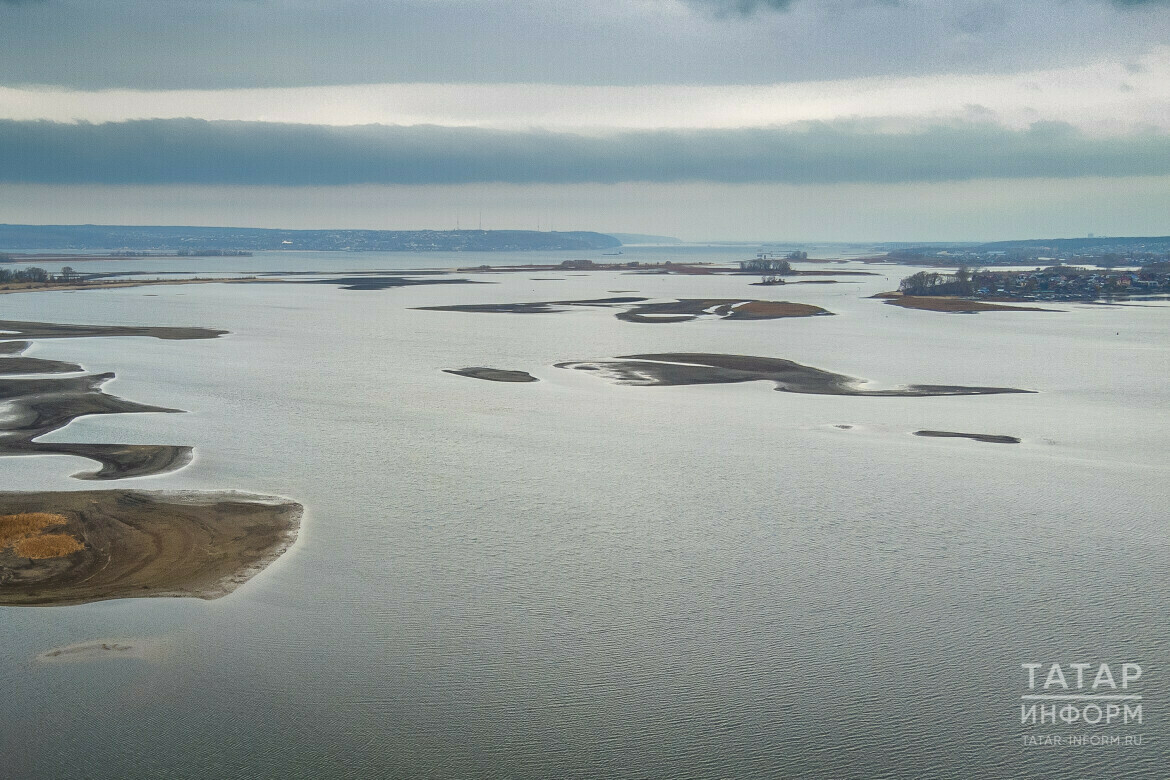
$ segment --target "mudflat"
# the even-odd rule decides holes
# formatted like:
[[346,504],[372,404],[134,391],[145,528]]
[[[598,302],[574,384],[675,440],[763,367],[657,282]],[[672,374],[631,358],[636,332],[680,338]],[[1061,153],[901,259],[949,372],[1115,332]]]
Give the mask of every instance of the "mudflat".
[[1018,444],[1022,441],[1017,437],[1005,435],[954,432],[930,430],[921,430],[913,432],[915,436],[929,437],[958,438],[965,438],[977,441],[989,443],[999,443]]
[[670,386],[735,383],[755,381],[772,381],[778,391],[795,393],[848,396],[892,397],[914,397],[1030,393],[1035,391],[1004,387],[958,386],[914,384],[883,390],[864,390],[862,380],[777,358],[701,353],[662,353],[630,355],[599,361],[571,361],[554,364],[559,368],[591,371],[617,384],[641,386]]
[[791,302],[736,299],[677,299],[668,301],[652,302],[643,297],[612,297],[596,299],[521,303],[467,304],[444,306],[419,307],[420,310],[489,313],[533,314],[566,312],[578,307],[602,307],[623,309],[614,315],[624,321],[641,323],[664,324],[690,321],[706,317],[728,320],[758,320],[829,315],[833,313],[816,306]]
[[62,492],[0,492],[0,606],[79,604],[117,598],[168,597],[218,598],[229,593],[277,559],[296,539],[303,507],[286,499],[236,492],[152,492],[115,490]]
[[32,339],[86,337],[144,336],[172,340],[215,338],[227,332],[202,328],[71,325],[37,322],[0,320],[0,328],[24,339],[0,342],[0,403],[8,404],[9,412],[0,421],[0,455],[64,454],[88,458],[101,464],[99,470],[74,474],[79,479],[108,480],[159,474],[180,468],[192,460],[192,447],[176,445],[41,442],[39,438],[66,425],[79,417],[90,415],[151,412],[176,413],[181,410],[136,403],[105,393],[101,387],[115,376],[111,373],[62,376],[58,374],[83,372],[83,367],[72,363],[22,356]]
[[527,372],[519,370],[510,370],[487,367],[467,367],[460,369],[442,369],[446,373],[489,381],[519,383],[537,382],[539,380]]
[[1054,312],[1059,310],[1028,306],[1007,305],[960,298],[927,296],[907,296],[896,294],[881,294],[873,297],[885,299],[885,303],[905,308],[939,312],[960,313],[973,313],[995,311],[1023,311]]

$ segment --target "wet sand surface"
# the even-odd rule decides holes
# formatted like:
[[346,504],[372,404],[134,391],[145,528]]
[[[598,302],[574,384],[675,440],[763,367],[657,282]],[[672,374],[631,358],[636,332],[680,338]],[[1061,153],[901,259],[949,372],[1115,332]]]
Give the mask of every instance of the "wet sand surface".
[[80,325],[8,320],[0,320],[0,330],[3,338],[29,340],[55,338],[109,337],[116,336],[144,336],[167,340],[210,339],[225,335],[227,331],[193,327],[102,326],[96,325]]
[[895,294],[881,294],[873,297],[878,298],[885,298],[885,303],[903,308],[952,313],[973,313],[993,311],[1024,311],[1055,312],[1060,310],[1028,306],[1018,306],[947,297],[915,296],[906,296]]
[[965,438],[977,441],[991,443],[999,443],[1018,444],[1022,441],[1016,437],[1004,435],[953,432],[929,430],[920,430],[913,433],[917,436],[928,437],[961,438]]
[[489,381],[519,383],[538,382],[537,378],[524,371],[499,369],[487,367],[469,367],[460,369],[442,369],[447,373]]
[[[117,490],[31,493],[0,492],[0,606],[64,605],[127,597],[192,597],[212,599],[226,595],[267,566],[295,541],[303,507],[289,500],[235,492],[149,492]],[[30,552],[22,544],[39,536],[75,540],[76,551],[42,557],[25,557]],[[11,530],[27,517],[40,517],[43,526],[23,533]]]
[[618,319],[631,322],[654,323],[687,322],[707,316],[730,320],[757,320],[832,315],[829,311],[816,306],[782,301],[771,301],[732,299],[680,299],[672,303],[645,303],[634,306],[629,310],[616,315]]
[[933,385],[914,384],[888,390],[868,390],[861,388],[862,380],[776,358],[700,353],[665,353],[621,356],[615,359],[596,361],[569,361],[555,364],[559,368],[592,371],[617,384],[641,386],[670,386],[735,383],[754,381],[773,381],[778,391],[808,394],[851,396],[914,397],[1024,393],[1033,391],[1012,388]]
[[557,313],[569,311],[576,307],[606,307],[623,308],[614,316],[624,321],[657,324],[687,322],[705,317],[729,320],[758,320],[829,315],[833,313],[816,306],[782,301],[768,301],[737,299],[677,299],[670,301],[653,303],[642,297],[612,297],[596,299],[524,303],[470,304],[443,306],[419,307],[419,310],[526,314]]
[[[0,402],[8,405],[8,412],[0,421],[0,455],[31,455],[58,454],[85,457],[100,464],[99,470],[74,474],[76,478],[94,480],[118,479],[159,474],[180,468],[192,460],[192,448],[180,445],[38,442],[38,438],[63,427],[79,417],[90,415],[153,412],[178,414],[181,410],[136,403],[105,393],[101,387],[115,376],[111,373],[64,377],[43,375],[83,371],[82,367],[75,364],[20,356],[30,341],[5,341],[0,346]],[[147,336],[169,340],[214,338],[226,332],[201,328],[98,326],[15,321],[0,321],[0,328],[31,339],[50,338],[127,336]],[[13,374],[29,374],[34,376],[16,378]]]
[[53,360],[26,357],[20,356],[31,344],[27,341],[0,342],[0,375],[44,374],[49,373],[70,373],[83,371],[82,367],[76,364]]
[[558,313],[569,311],[574,307],[604,307],[645,301],[649,299],[638,297],[612,297],[607,298],[566,301],[519,303],[466,304],[440,306],[417,307],[417,310],[480,313],[502,313],[525,314]]
[[411,286],[462,284],[490,284],[489,282],[475,281],[461,278],[453,279],[433,278],[417,279],[406,276],[397,276],[361,275],[325,279],[297,280],[296,284],[326,284],[338,286],[346,290],[359,290],[363,291],[378,290]]

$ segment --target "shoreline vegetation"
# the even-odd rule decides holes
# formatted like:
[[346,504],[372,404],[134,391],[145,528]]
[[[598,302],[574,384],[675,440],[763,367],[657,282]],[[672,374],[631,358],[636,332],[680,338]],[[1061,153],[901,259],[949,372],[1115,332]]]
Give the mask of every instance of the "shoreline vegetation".
[[209,492],[149,492],[126,490],[0,493],[0,606],[72,605],[119,598],[168,597],[221,598],[254,576],[293,545],[298,531],[303,508],[290,500],[231,491]]
[[913,384],[886,390],[863,389],[863,380],[822,370],[783,359],[753,356],[700,353],[632,354],[601,361],[570,361],[554,364],[558,368],[596,372],[599,376],[619,385],[642,386],[673,386],[771,381],[777,391],[804,394],[881,397],[918,397],[1029,393],[1036,391],[1000,387],[929,385]]

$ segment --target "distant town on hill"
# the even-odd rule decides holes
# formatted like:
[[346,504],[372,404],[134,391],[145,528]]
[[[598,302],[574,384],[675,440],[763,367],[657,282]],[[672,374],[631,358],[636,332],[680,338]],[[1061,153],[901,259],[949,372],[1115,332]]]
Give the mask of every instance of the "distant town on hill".
[[1090,237],[1081,238],[1065,238],[1004,241],[976,244],[892,245],[884,259],[905,264],[986,266],[991,265],[1049,264],[1056,263],[1108,266],[1125,265],[1145,265],[1170,261],[1170,236],[1150,237]]
[[610,235],[588,231],[554,232],[507,230],[398,231],[390,230],[295,230],[222,227],[170,226],[54,225],[5,225],[0,225],[0,250],[92,250],[179,251],[205,252],[211,250],[251,251],[256,250],[379,251],[527,251],[612,249],[623,245],[620,240]]

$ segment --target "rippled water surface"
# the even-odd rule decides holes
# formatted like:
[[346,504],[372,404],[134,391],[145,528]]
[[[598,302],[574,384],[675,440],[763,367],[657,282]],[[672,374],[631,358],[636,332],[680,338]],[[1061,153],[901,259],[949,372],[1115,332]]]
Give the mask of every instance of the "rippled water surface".
[[[866,298],[914,270],[849,264],[879,273],[827,285],[749,286],[750,278],[554,272],[466,276],[490,284],[347,291],[324,285],[198,285],[0,296],[2,318],[102,324],[199,325],[232,331],[219,340],[87,339],[38,342],[29,353],[118,374],[107,391],[135,401],[189,410],[189,414],[86,417],[49,436],[53,440],[194,444],[195,462],[177,473],[116,483],[133,488],[232,488],[292,496],[308,509],[295,549],[232,595],[216,601],[144,598],[56,608],[0,608],[0,778],[397,777],[864,778],[1165,777],[1170,761],[1170,598],[1167,520],[1167,308],[1058,305],[1062,313],[943,314],[905,310]],[[907,383],[1014,386],[1037,394],[925,398],[843,397],[775,393],[769,383],[675,387],[623,387],[553,363],[676,350],[780,357],[888,387]],[[1020,726],[1021,662],[1141,662],[1144,722],[1140,727]],[[629,323],[603,308],[530,315],[416,311],[415,306],[609,297],[617,289],[648,297],[757,297],[819,304],[838,316],[754,322]],[[87,489],[68,476],[86,463],[61,456],[0,459],[0,486],[8,490]],[[561,261],[564,255],[455,258],[321,256],[299,271]],[[151,649],[137,658],[48,664],[34,658],[48,648],[105,638],[133,639]],[[1027,735],[1142,735],[1142,746],[1025,747]],[[529,371],[540,383],[500,384],[443,373],[441,369],[480,366]],[[920,428],[1020,436],[1019,446],[912,436]]]

